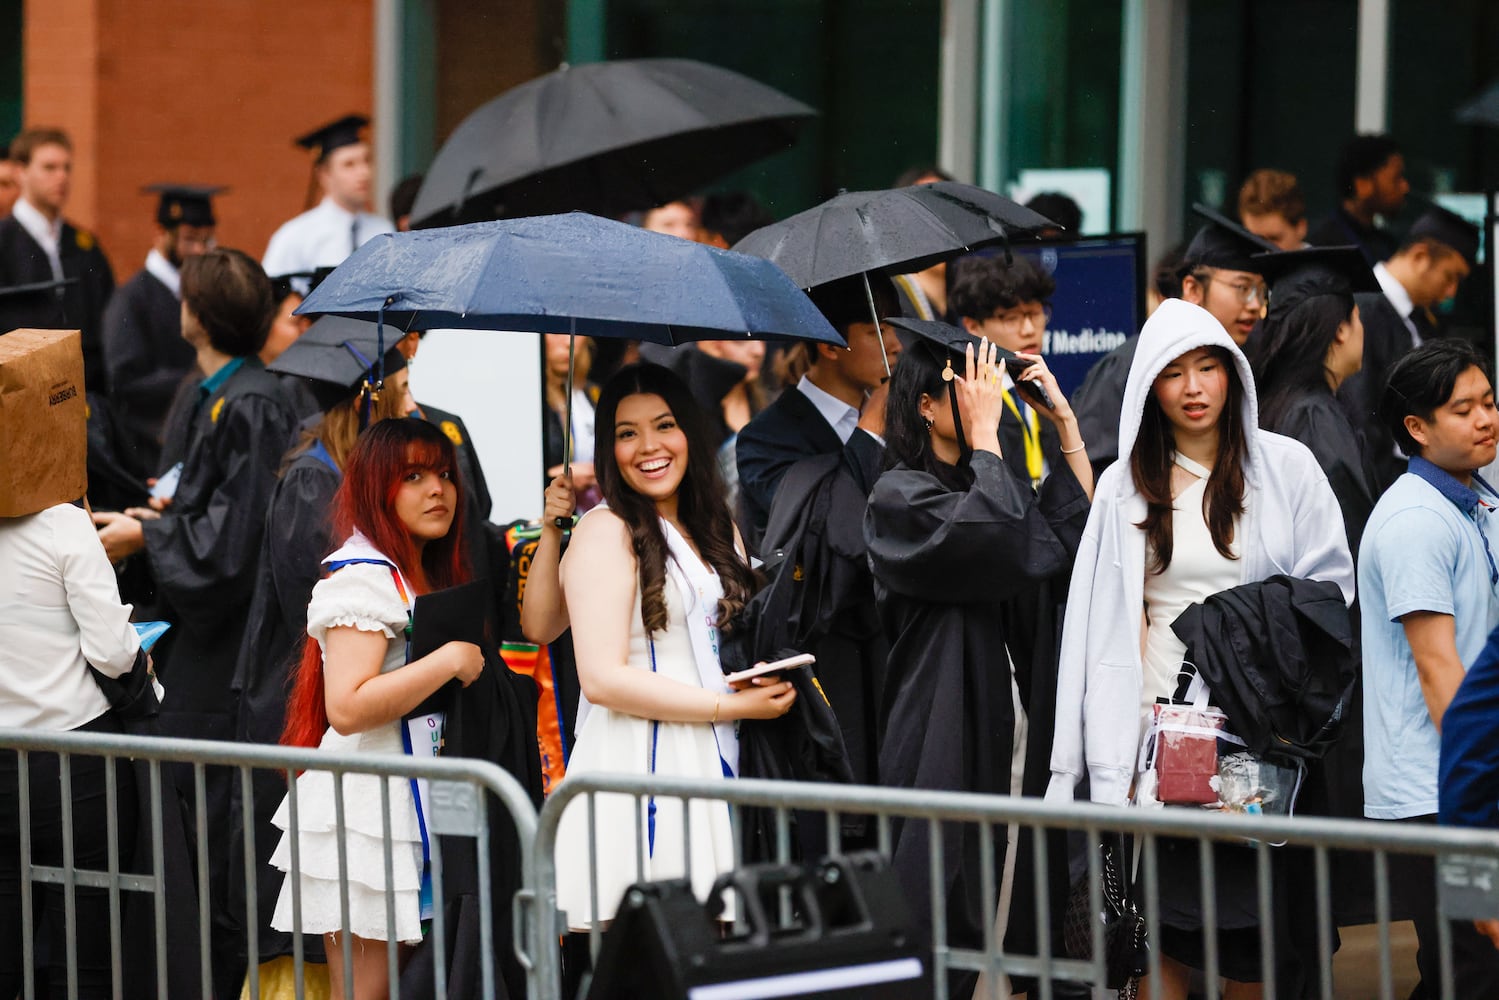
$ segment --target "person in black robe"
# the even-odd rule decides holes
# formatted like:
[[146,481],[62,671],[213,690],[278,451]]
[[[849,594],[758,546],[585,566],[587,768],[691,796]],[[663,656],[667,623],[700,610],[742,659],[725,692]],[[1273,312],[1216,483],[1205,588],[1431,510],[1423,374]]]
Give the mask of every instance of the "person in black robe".
[[[232,684],[237,708],[234,738],[240,742],[278,744],[283,731],[290,678],[299,660],[306,635],[306,612],[313,588],[322,575],[321,561],[334,547],[329,516],[345,462],[363,426],[375,420],[404,417],[412,411],[405,357],[394,347],[385,354],[382,388],[371,402],[367,382],[374,379],[364,362],[378,351],[372,329],[343,339],[358,355],[341,343],[323,344],[308,336],[292,345],[267,370],[304,383],[323,411],[315,422],[304,426],[300,442],[288,452],[269,501],[248,618]],[[280,832],[270,822],[286,790],[284,773],[259,769],[252,774],[255,840],[259,863],[254,873],[244,872],[242,851],[230,855],[229,916],[239,922],[241,944],[249,943],[243,932],[246,879],[254,876],[258,884],[258,963],[294,953],[292,935],[274,930],[270,922],[282,879],[269,862]],[[241,843],[246,811],[238,782],[231,792],[231,843]],[[305,935],[304,952],[310,961],[321,961],[322,936]]]
[[1356,247],[1300,249],[1267,256],[1267,273],[1271,286],[1271,304],[1258,342],[1251,353],[1260,404],[1261,427],[1297,439],[1310,448],[1326,474],[1342,510],[1349,549],[1356,561],[1362,530],[1381,492],[1365,441],[1335,398],[1336,390],[1363,366],[1364,330],[1354,293],[1374,291],[1378,286]]
[[[774,554],[805,533],[799,544],[813,547],[794,561],[803,568],[818,566],[817,574],[803,590],[806,607],[797,610],[795,632],[766,647],[793,646],[817,657],[817,676],[841,726],[857,783],[879,784],[875,727],[888,649],[872,602],[873,590],[858,518],[882,467],[885,363],[895,368],[901,342],[887,323],[882,335],[871,318],[863,281],[857,276],[813,288],[810,296],[831,325],[848,339],[849,349],[798,343],[793,350],[806,352],[812,363],[807,373],[746,424],[736,438],[735,457],[739,474],[739,521],[748,547],[780,565]],[[899,314],[898,295],[888,278],[870,283],[877,314],[884,320]],[[824,839],[816,817],[807,817],[800,835],[807,845]],[[860,837],[850,831],[845,847],[859,845]],[[798,571],[790,564],[779,571]]]
[[1382,493],[1405,471],[1407,464],[1387,426],[1378,417],[1377,408],[1393,364],[1426,340],[1444,335],[1430,309],[1456,293],[1460,284],[1476,265],[1480,230],[1455,214],[1434,206],[1416,221],[1398,252],[1374,268],[1378,289],[1355,294],[1364,329],[1363,366],[1339,388],[1339,399],[1366,440]]
[[[62,217],[68,199],[72,149],[68,135],[55,129],[26,129],[11,142],[11,158],[20,164],[21,195],[8,216],[0,220],[0,286],[22,285],[60,279],[74,279],[62,288],[56,300],[55,318],[47,327],[81,330],[87,392],[105,394],[107,383],[101,345],[103,312],[115,285],[112,269],[94,234],[78,228]],[[51,230],[56,236],[56,258],[55,263],[35,234]]]
[[[152,651],[166,693],[161,714],[162,731],[171,736],[232,740],[236,710],[231,684],[245,627],[266,512],[282,456],[297,422],[276,377],[266,372],[255,356],[270,323],[270,283],[257,263],[239,251],[218,248],[185,261],[183,272],[183,335],[195,348],[200,368],[210,374],[201,383],[179,481],[172,500],[159,515],[96,512],[101,541],[114,562],[143,551],[156,583],[160,612],[174,626]],[[244,982],[241,950],[227,915],[227,860],[234,847],[227,839],[232,770],[209,767],[205,782],[216,993],[228,996]],[[182,787],[192,788],[190,768]]]
[[[1055,691],[1034,691],[1031,660],[1055,631],[1056,619],[1026,620],[1009,613],[1014,599],[1046,582],[1065,586],[1089,510],[1089,492],[1070,463],[1052,471],[1037,493],[1001,458],[998,429],[1005,412],[1002,383],[991,344],[953,327],[927,323],[892,380],[886,421],[887,467],[871,494],[864,525],[879,612],[891,645],[881,724],[879,769],[882,783],[897,787],[1012,794],[1015,788],[1014,752],[1016,689],[1028,687],[1032,705],[1055,698]],[[985,924],[996,915],[983,912],[979,830],[973,825],[949,824],[942,834],[949,945],[982,948]],[[931,928],[929,829],[923,822],[895,826],[893,864],[924,927]],[[1044,364],[1036,364],[1020,378],[1044,385],[1054,399],[1065,445],[1088,485],[1092,478],[1071,411]],[[995,877],[1005,870],[1006,837],[996,831],[993,860]],[[971,975],[957,976],[953,995],[965,995],[973,984]]]
[[118,288],[104,312],[102,344],[109,394],[127,463],[141,479],[158,475],[165,419],[178,385],[195,366],[195,353],[181,336],[179,288],[181,260],[212,245],[215,222],[210,198],[221,188],[155,185],[147,190],[160,195],[156,215],[157,235],[143,269]]
[[[880,334],[872,320],[863,281],[857,276],[818,286],[809,295],[829,322],[848,342],[847,350],[826,344],[797,344],[788,350],[806,353],[811,365],[796,385],[790,385],[740,431],[736,445],[740,498],[748,525],[745,541],[752,552],[758,551],[782,479],[793,465],[804,458],[843,451],[851,468],[879,463],[886,365],[894,368],[901,343],[891,330]],[[883,320],[900,315],[898,296],[890,280],[872,278],[870,286],[878,316]]]

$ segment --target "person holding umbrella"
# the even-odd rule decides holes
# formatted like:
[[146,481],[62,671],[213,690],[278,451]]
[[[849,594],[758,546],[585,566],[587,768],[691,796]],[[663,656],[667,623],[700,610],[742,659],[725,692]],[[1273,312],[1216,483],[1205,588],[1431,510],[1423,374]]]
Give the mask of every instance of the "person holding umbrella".
[[[796,345],[791,349],[805,352],[810,363],[805,375],[740,430],[736,447],[741,496],[751,525],[750,544],[755,547],[764,531],[782,478],[799,459],[843,451],[853,468],[879,469],[887,375],[902,347],[892,332],[883,334],[870,315],[862,275],[827,283],[810,291],[813,302],[849,345],[845,350],[829,344]],[[900,314],[899,300],[891,280],[877,276],[869,284],[880,321]],[[873,481],[871,476],[864,485],[866,494]]]
[[[682,381],[660,366],[638,365],[621,370],[603,389],[596,414],[600,447],[594,456],[606,505],[581,519],[560,569],[584,698],[568,774],[626,771],[717,780],[737,775],[738,745],[735,720],[780,718],[797,697],[791,682],[764,677],[732,688],[723,681],[718,633],[749,602],[754,579],[723,497],[703,416]],[[637,880],[637,853],[645,858],[644,880],[681,877],[689,870],[699,895],[734,864],[734,836],[724,802],[651,800],[638,826],[633,798],[604,795],[595,799],[596,827],[612,833],[590,849],[588,804],[566,810],[558,828],[557,853],[576,862],[558,869],[557,898],[571,928],[582,931],[610,919],[627,886]],[[590,871],[596,872],[599,912],[593,912]],[[691,839],[684,841],[683,808],[690,810]]]

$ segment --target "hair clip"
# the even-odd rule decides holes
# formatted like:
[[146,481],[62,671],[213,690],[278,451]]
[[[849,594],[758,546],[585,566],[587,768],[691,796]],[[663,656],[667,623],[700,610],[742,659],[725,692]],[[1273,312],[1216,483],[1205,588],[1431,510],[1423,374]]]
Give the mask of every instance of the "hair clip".
[[949,357],[946,361],[946,366],[942,374],[943,381],[950,382],[955,378],[955,373],[952,367],[951,358]]

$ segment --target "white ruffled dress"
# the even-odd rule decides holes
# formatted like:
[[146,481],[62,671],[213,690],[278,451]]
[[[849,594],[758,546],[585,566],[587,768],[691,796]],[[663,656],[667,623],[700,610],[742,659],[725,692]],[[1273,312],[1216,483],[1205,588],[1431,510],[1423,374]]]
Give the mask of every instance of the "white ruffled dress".
[[[347,930],[362,938],[417,943],[421,940],[420,892],[423,857],[421,837],[409,779],[389,778],[392,879],[395,919],[394,931],[387,925],[385,851],[379,776],[348,774],[342,779],[350,923]],[[293,891],[301,890],[302,933],[333,933],[342,929],[334,776],[330,773],[307,770],[297,780],[299,873],[291,878],[291,836],[283,834],[270,863],[287,874],[271,923],[276,930],[293,931]],[[342,625],[382,634],[389,640],[382,673],[404,666],[407,611],[388,566],[355,563],[339,569],[314,587],[308,610],[308,634],[321,645],[328,630]],[[328,728],[319,748],[344,754],[403,753],[399,723],[393,723],[346,737]],[[290,806],[285,799],[272,820],[280,830],[290,830]]]

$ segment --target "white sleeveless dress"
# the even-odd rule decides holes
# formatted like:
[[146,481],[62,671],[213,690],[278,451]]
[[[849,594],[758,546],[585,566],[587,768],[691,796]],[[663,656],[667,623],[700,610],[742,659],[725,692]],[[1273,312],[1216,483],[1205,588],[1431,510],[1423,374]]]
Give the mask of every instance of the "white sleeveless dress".
[[[388,778],[395,927],[388,927],[380,777],[349,773],[342,780],[350,921],[348,931],[364,939],[421,942],[420,894],[423,857],[421,837],[409,779]],[[382,674],[404,666],[407,610],[387,566],[357,563],[340,568],[314,587],[308,610],[308,634],[322,646],[328,629],[343,626],[384,634],[388,641]],[[296,781],[302,933],[330,933],[342,931],[334,777],[331,773],[307,770]],[[344,737],[329,727],[318,748],[346,754],[403,754],[399,723],[393,723]],[[271,922],[276,930],[293,932],[290,836],[282,835],[270,863],[287,874]],[[291,827],[289,804],[285,799],[271,821],[284,832]]]
[[[651,834],[649,800],[642,802],[638,827],[633,796],[595,795],[595,855],[590,865],[588,803],[586,795],[571,802],[560,820],[557,838],[557,900],[572,930],[587,930],[593,921],[589,874],[590,867],[598,872],[598,920],[611,921],[626,888],[634,882],[684,877],[690,856],[692,885],[699,899],[704,898],[717,876],[734,868],[734,843],[727,804],[694,799],[689,805],[691,840],[684,843],[682,802],[674,798],[655,798],[654,838]],[[703,723],[656,722],[593,705],[580,725],[563,783],[587,773],[657,774],[713,781],[726,780],[714,727]],[[655,671],[686,684],[702,686],[684,619],[684,605],[673,573],[668,573],[664,589],[669,627],[649,642],[644,632],[638,589],[631,617],[629,668],[650,672],[654,645]],[[637,868],[637,844],[643,866]]]

